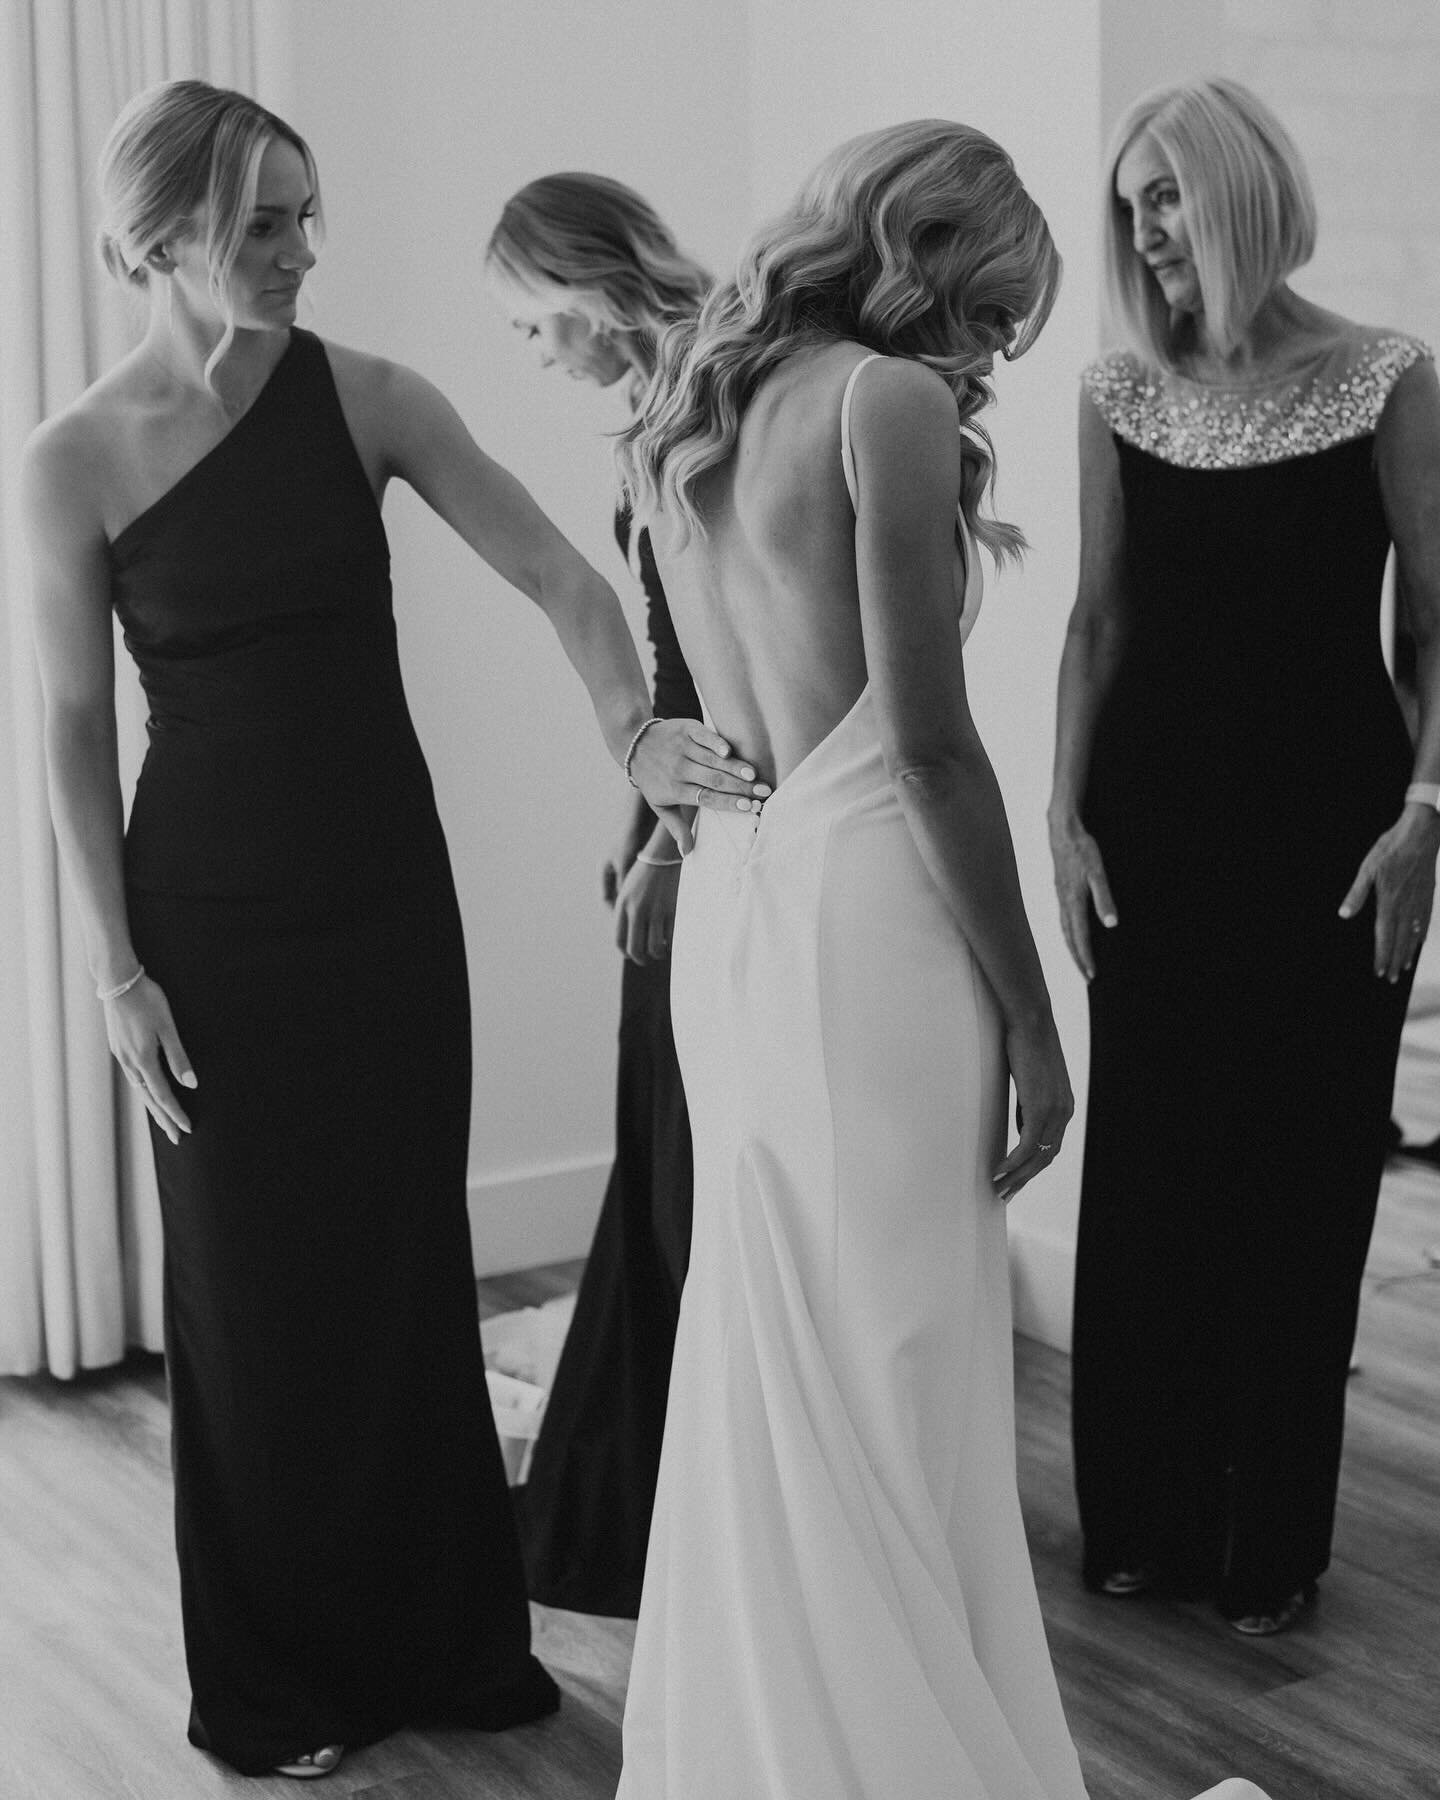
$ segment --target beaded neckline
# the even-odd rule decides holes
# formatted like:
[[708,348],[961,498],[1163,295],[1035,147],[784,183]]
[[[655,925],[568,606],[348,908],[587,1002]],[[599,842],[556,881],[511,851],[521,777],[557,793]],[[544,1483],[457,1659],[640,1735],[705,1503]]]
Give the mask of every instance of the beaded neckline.
[[1086,390],[1115,435],[1164,461],[1196,469],[1242,468],[1310,455],[1374,431],[1391,389],[1407,368],[1433,354],[1424,343],[1403,333],[1377,333],[1342,351],[1331,352],[1310,368],[1272,382],[1238,387],[1204,384],[1154,368],[1127,351],[1115,352],[1089,365],[1081,376]]

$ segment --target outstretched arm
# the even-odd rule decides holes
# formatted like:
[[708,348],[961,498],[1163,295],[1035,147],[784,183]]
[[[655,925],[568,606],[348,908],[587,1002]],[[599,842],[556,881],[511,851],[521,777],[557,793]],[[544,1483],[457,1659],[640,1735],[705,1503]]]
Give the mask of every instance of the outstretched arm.
[[[386,471],[402,477],[494,570],[541,607],[586,686],[612,758],[621,763],[636,731],[652,712],[638,657],[615,592],[569,543],[514,477],[480,449],[451,405],[427,380],[398,365],[382,365]],[[731,806],[754,792],[754,771],[731,754],[725,740],[698,721],[671,720],[647,731],[632,762],[633,777],[682,843],[688,847],[688,826],[676,808],[685,805]]]
[[918,850],[997,996],[1005,1025],[1006,1047],[1019,1101],[1020,1141],[994,1173],[998,1193],[1007,1199],[1053,1159],[1074,1108],[1041,965],[1026,918],[1003,800],[968,706],[952,576],[955,512],[962,478],[955,400],[939,377],[914,362],[886,359],[857,388],[852,424],[859,492],[856,526],[856,564],[868,675],[884,759]]

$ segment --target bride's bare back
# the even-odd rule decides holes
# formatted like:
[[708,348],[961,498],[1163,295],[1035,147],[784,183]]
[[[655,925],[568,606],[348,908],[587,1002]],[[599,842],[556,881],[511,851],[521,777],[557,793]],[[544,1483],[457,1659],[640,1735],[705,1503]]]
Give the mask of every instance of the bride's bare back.
[[956,558],[956,509],[963,479],[956,399],[940,376],[908,357],[879,358],[853,389],[848,429],[857,486],[852,508],[841,451],[841,415],[847,381],[869,353],[855,342],[837,341],[794,353],[760,386],[743,417],[735,452],[704,478],[697,496],[707,528],[686,540],[663,510],[651,522],[652,542],[683,651],[718,731],[777,786],[834,730],[867,688],[878,748],[920,855],[985,972],[1008,1022],[1007,1053],[1025,1116],[1021,1140],[996,1172],[997,1191],[1008,1197],[1055,1154],[1073,1105],[1038,958],[1026,922],[1001,795],[969,710],[962,650],[963,570]]
[[699,491],[707,528],[681,547],[674,523],[662,515],[651,523],[652,542],[683,651],[716,726],[770,781],[782,781],[849,711],[867,682],[867,668],[856,574],[855,520],[841,462],[841,404],[848,377],[869,352],[853,342],[839,341],[796,353],[762,384],[746,412],[734,454],[706,477]]

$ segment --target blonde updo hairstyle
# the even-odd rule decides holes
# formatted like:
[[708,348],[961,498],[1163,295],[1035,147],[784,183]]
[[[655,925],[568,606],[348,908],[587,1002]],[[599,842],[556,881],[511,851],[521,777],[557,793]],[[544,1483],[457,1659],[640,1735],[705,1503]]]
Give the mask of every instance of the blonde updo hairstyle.
[[561,172],[532,180],[509,198],[484,252],[487,274],[497,287],[510,290],[541,311],[578,313],[596,330],[625,340],[638,371],[647,381],[654,368],[658,339],[670,325],[693,316],[713,283],[709,273],[677,241],[647,201],[627,185],[606,176],[584,172]]
[[102,151],[98,170],[103,222],[97,240],[102,263],[112,276],[131,288],[147,288],[151,277],[150,258],[170,240],[202,236],[211,291],[225,318],[225,332],[206,363],[206,383],[233,340],[235,325],[229,275],[251,222],[261,160],[268,145],[277,138],[292,144],[303,158],[314,197],[317,236],[319,229],[318,177],[313,157],[304,140],[289,125],[247,95],[190,78],[161,83],[135,96],[118,116]]
[[1107,298],[1113,331],[1145,360],[1171,370],[1189,347],[1194,325],[1189,315],[1174,317],[1152,273],[1134,247],[1132,227],[1114,186],[1118,164],[1137,139],[1148,133],[1170,166],[1180,193],[1209,338],[1223,354],[1234,348],[1261,305],[1290,274],[1312,258],[1318,225],[1313,190],[1297,147],[1275,114],[1250,90],[1229,78],[1213,77],[1155,89],[1140,98],[1116,126],[1106,156],[1104,255]]
[[1020,182],[1011,157],[986,134],[963,124],[927,118],[867,133],[838,147],[814,171],[791,206],[750,240],[733,279],[716,289],[694,322],[677,326],[662,340],[659,365],[640,416],[619,444],[620,471],[640,513],[671,508],[686,531],[705,529],[697,491],[702,477],[732,454],[747,405],[765,376],[801,347],[843,338],[885,355],[910,358],[936,370],[954,393],[962,436],[961,519],[997,559],[1018,555],[1025,541],[1017,528],[979,513],[995,472],[990,442],[975,417],[994,396],[985,376],[997,351],[1012,360],[1033,344],[1056,299],[1062,266],[1043,216]]

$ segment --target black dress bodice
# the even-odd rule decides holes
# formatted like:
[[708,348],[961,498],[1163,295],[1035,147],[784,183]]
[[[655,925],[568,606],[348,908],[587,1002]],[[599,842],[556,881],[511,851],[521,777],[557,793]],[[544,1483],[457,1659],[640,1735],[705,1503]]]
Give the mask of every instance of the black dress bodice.
[[1410,761],[1409,743],[1383,662],[1378,625],[1379,594],[1390,540],[1373,468],[1374,438],[1368,434],[1305,456],[1249,468],[1218,470],[1178,467],[1121,440],[1118,445],[1125,510],[1129,631],[1120,672],[1107,700],[1097,746],[1094,787],[1099,799],[1110,781],[1172,803],[1162,808],[1193,843],[1197,805],[1223,831],[1227,813],[1256,807],[1281,820],[1321,805],[1331,827],[1374,836],[1398,811]]
[[1322,372],[1279,401],[1242,409],[1172,387],[1123,356],[1095,366],[1086,381],[1114,430],[1124,505],[1125,638],[1119,668],[1098,720],[1084,811],[1113,875],[1151,890],[1202,880],[1245,910],[1247,893],[1270,931],[1286,932],[1269,896],[1292,881],[1334,911],[1374,838],[1398,815],[1411,763],[1411,745],[1383,662],[1378,604],[1390,538],[1375,466],[1375,424],[1394,380],[1420,351],[1412,340],[1389,338],[1344,374]]
[[393,884],[445,854],[429,778],[408,712],[398,660],[386,537],[376,501],[348,430],[322,342],[296,328],[264,389],[227,437],[120,533],[110,546],[112,600],[147,694],[149,748],[137,787],[126,843],[127,883],[150,891],[238,897]]

